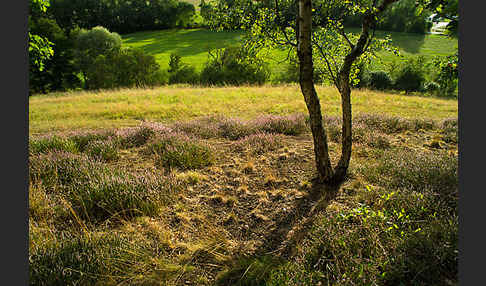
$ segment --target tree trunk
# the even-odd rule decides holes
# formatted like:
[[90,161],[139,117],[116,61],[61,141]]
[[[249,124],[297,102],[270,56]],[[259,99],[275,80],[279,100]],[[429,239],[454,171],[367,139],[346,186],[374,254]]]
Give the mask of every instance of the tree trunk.
[[327,138],[322,119],[321,107],[313,81],[313,72],[312,49],[311,39],[312,29],[312,7],[311,0],[299,0],[299,10],[297,22],[297,32],[298,44],[297,51],[299,60],[300,72],[299,80],[302,93],[303,94],[310,117],[310,124],[313,137],[316,165],[320,182],[327,182],[331,180],[332,176],[332,169],[328,151]]

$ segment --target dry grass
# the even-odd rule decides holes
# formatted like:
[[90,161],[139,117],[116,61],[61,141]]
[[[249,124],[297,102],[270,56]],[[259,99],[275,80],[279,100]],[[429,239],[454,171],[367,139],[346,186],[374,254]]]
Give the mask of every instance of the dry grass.
[[[143,120],[151,120],[165,122],[172,122],[213,115],[220,115],[250,119],[267,114],[284,115],[307,112],[303,97],[297,84],[285,86],[201,88],[178,86],[160,87],[152,89],[125,89],[109,91],[79,92],[33,96],[29,98],[29,131],[31,135],[56,131],[117,128],[137,125]],[[364,90],[354,90],[352,96],[353,110],[355,114],[371,112],[408,118],[426,118],[439,119],[457,116],[458,109],[457,100],[449,100],[416,96],[409,96]],[[318,86],[317,90],[320,98],[323,112],[326,116],[340,116],[340,96],[334,87]]]

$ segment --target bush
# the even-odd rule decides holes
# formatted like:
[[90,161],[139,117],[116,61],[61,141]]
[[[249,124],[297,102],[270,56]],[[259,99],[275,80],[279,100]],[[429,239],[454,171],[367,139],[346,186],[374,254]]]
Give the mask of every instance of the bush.
[[441,88],[439,84],[435,82],[427,82],[424,86],[424,90],[428,93],[436,95],[438,94]]
[[437,57],[433,60],[432,65],[436,72],[434,76],[434,80],[438,83],[439,87],[439,95],[446,97],[451,97],[455,96],[455,92],[457,88],[458,82],[458,53],[456,52],[455,54],[448,56],[441,57]]
[[408,92],[414,91],[418,91],[422,90],[425,79],[425,73],[424,68],[425,58],[421,56],[413,58],[407,59],[403,64],[399,66],[394,75],[395,78],[394,83],[394,87],[398,90],[402,90]]
[[368,86],[371,88],[379,90],[384,90],[389,89],[393,87],[393,83],[391,78],[387,72],[383,71],[373,71],[369,73],[369,77]]
[[[35,247],[29,248],[29,279],[30,285],[94,285],[102,281],[108,277],[120,277],[128,273],[137,266],[135,265],[144,252],[142,247],[134,243],[128,237],[112,233],[107,233],[91,235],[74,235],[67,233],[63,233],[58,238],[45,242],[36,239],[35,234],[29,233],[31,242],[33,239]],[[110,284],[105,280],[106,284]]]
[[194,67],[181,62],[181,56],[175,54],[171,54],[169,62],[169,71],[168,69],[169,76],[168,83],[171,84],[181,83],[196,84],[199,82],[199,76]]
[[139,147],[147,143],[150,139],[154,137],[158,134],[162,134],[167,133],[172,131],[170,128],[162,124],[154,122],[144,122],[137,127],[121,129],[116,132],[116,136],[118,139],[122,147],[126,148]]
[[204,68],[201,73],[201,83],[208,85],[224,85],[263,84],[269,79],[270,73],[266,64],[256,54],[250,53],[243,48],[229,47],[221,50],[217,50],[215,53],[209,52],[211,57]]

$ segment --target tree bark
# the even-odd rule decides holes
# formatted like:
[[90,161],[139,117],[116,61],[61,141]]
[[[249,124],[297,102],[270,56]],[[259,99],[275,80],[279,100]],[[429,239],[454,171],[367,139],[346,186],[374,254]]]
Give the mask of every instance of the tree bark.
[[311,41],[312,29],[312,7],[311,0],[298,0],[299,10],[296,29],[298,42],[297,51],[299,60],[300,74],[299,81],[302,93],[303,94],[310,117],[310,124],[313,137],[315,158],[317,170],[320,182],[329,182],[332,178],[333,174],[328,149],[327,138],[322,119],[321,107],[313,81],[313,72],[312,49]]

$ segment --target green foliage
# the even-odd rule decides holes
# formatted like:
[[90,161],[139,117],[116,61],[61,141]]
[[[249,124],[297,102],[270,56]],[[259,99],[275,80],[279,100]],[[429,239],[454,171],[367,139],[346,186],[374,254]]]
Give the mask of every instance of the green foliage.
[[90,29],[96,26],[102,26],[118,33],[131,33],[139,31],[158,30],[179,27],[183,28],[194,25],[195,10],[194,5],[186,2],[175,0],[153,0],[149,1],[141,0],[121,0],[117,1],[109,0],[90,0],[78,1],[52,0],[52,6],[49,10],[55,20],[65,29],[70,30],[76,27]]
[[383,90],[390,89],[393,87],[393,83],[391,78],[387,72],[383,71],[373,71],[369,73],[369,83],[368,87],[373,88],[371,89]]
[[54,20],[43,17],[36,19],[32,18],[30,22],[30,31],[52,42],[53,46],[53,56],[46,60],[42,70],[35,69],[32,65],[29,70],[29,88],[32,93],[45,93],[56,90],[63,90],[72,89],[80,86],[81,82],[77,74],[79,70],[74,63],[74,51],[73,53],[74,39],[72,33],[66,33]]
[[201,83],[209,85],[222,85],[263,84],[268,80],[270,75],[267,65],[259,55],[251,50],[244,47],[229,47],[213,52],[209,52],[209,59],[201,73]]
[[[376,26],[376,29],[390,31],[414,33],[425,33],[429,31],[432,25],[433,24],[426,19],[432,13],[429,11],[420,11],[420,8],[416,4],[416,0],[402,0],[390,6],[381,16]],[[345,27],[360,27],[362,22],[362,14],[354,14],[347,17],[344,23]]]
[[416,91],[422,91],[425,80],[425,58],[421,56],[407,59],[397,68],[392,70],[392,75],[394,78],[394,87],[399,90],[403,90],[407,92]]
[[[112,82],[114,77],[113,71],[110,71],[110,66],[106,64],[110,57],[117,53],[121,48],[121,37],[116,33],[109,32],[105,27],[97,26],[90,30],[80,30],[77,35],[75,49],[76,60],[79,67],[83,74],[85,82],[85,86],[88,88],[99,88],[98,86],[104,87]],[[108,83],[104,83],[105,80],[104,75],[112,79]]]
[[436,72],[434,76],[434,80],[438,83],[439,87],[439,95],[446,97],[450,97],[457,96],[455,92],[457,88],[458,82],[458,53],[457,50],[455,54],[443,57],[437,57],[432,61],[432,65]]
[[48,8],[50,4],[49,0],[29,0],[29,25],[28,40],[29,62],[29,67],[31,71],[43,71],[45,63],[48,60],[53,56],[54,52],[53,47],[53,43],[43,36],[31,32],[33,21],[45,15]]
[[168,83],[171,84],[182,83],[195,84],[199,82],[199,75],[196,71],[194,67],[182,62],[180,56],[176,54],[171,54],[169,62],[169,71],[168,69],[169,76]]
[[86,88],[91,89],[111,88],[120,87],[144,87],[167,83],[167,75],[160,71],[159,66],[154,57],[139,49],[121,48],[121,37],[116,33],[109,32],[106,28],[100,27],[96,27],[88,31],[82,29],[77,37],[76,54],[78,58],[77,62],[84,76]]

